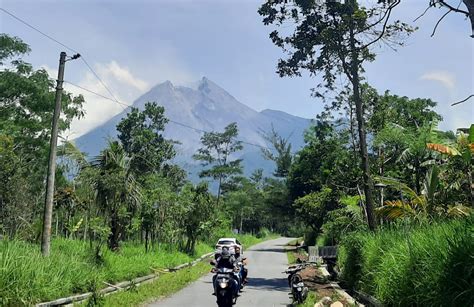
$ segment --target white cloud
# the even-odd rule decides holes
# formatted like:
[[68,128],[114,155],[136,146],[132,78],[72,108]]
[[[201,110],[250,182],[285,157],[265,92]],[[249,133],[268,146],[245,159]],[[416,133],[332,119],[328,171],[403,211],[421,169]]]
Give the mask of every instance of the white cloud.
[[149,87],[148,83],[144,81],[134,77],[128,69],[124,67],[120,67],[116,61],[112,61],[108,64],[103,65],[99,65],[99,74],[103,76],[107,76],[109,74],[118,81],[122,83],[130,85],[141,91],[145,91]]
[[[83,94],[85,101],[84,108],[85,116],[79,120],[74,120],[71,124],[70,130],[65,133],[70,139],[76,138],[104,123],[115,115],[123,111],[125,107],[131,105],[135,99],[146,91],[149,87],[149,83],[133,75],[130,70],[115,61],[108,63],[100,63],[94,65],[94,69],[113,94],[113,95],[122,105],[89,92],[67,83],[64,84],[65,90],[76,95]],[[104,87],[100,81],[94,75],[89,70],[77,84],[79,86],[106,97],[112,98],[110,93]],[[42,66],[51,74],[53,70],[44,65]]]
[[445,71],[434,71],[427,73],[423,74],[420,78],[420,80],[427,80],[439,82],[444,85],[447,89],[452,90],[454,90],[456,86],[456,80],[454,75],[449,72]]
[[466,88],[461,84],[457,84],[455,75],[451,72],[438,70],[425,73],[418,79],[423,80],[435,81],[442,84],[445,89],[437,87],[430,86],[429,91],[433,99],[438,102],[438,104],[435,110],[443,116],[443,120],[439,125],[441,129],[454,131],[458,128],[463,127],[469,127],[474,118],[474,111],[472,102],[468,101],[460,105],[455,106],[451,106],[452,103],[463,99],[467,96],[466,93],[470,93],[473,89]]

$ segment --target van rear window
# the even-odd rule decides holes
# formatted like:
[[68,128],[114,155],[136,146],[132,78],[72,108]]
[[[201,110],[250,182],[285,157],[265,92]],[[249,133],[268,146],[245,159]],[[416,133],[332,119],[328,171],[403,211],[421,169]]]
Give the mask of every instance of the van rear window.
[[222,240],[218,241],[218,244],[225,245],[235,244],[233,243],[235,242],[228,240]]

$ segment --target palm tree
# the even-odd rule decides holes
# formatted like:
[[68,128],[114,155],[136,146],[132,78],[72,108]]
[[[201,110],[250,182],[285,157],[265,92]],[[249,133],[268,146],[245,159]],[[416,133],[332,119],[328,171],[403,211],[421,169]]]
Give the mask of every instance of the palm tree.
[[108,147],[92,160],[91,166],[97,169],[98,173],[94,181],[94,185],[96,192],[96,202],[102,213],[108,220],[110,230],[110,234],[108,238],[108,247],[112,250],[117,250],[119,247],[119,242],[123,239],[126,225],[130,223],[131,217],[140,205],[141,201],[140,187],[130,169],[130,160],[120,143],[116,141],[109,141]]

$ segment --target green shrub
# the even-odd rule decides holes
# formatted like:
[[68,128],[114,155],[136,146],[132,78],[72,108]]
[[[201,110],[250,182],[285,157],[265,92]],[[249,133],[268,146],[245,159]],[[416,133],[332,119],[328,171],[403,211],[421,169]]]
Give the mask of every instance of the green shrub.
[[360,234],[355,233],[349,236],[343,241],[343,245],[339,248],[338,252],[338,256],[339,266],[342,270],[341,280],[343,281],[344,285],[350,288],[357,288],[357,282],[360,280],[361,276],[362,253],[361,252],[364,245],[364,236]]
[[474,302],[474,257],[473,218],[420,225],[411,228],[406,225],[400,225],[392,228],[382,229],[375,233],[361,232],[351,234],[343,240],[339,253],[339,265],[342,269],[342,278],[347,286],[361,290],[374,296],[386,305],[461,306],[472,306]]
[[316,245],[316,243],[318,235],[316,232],[311,229],[308,228],[304,234],[304,239],[305,245],[312,246]]
[[266,229],[268,228],[263,228],[257,233],[256,237],[259,238],[263,238],[267,237],[271,234],[270,230]]

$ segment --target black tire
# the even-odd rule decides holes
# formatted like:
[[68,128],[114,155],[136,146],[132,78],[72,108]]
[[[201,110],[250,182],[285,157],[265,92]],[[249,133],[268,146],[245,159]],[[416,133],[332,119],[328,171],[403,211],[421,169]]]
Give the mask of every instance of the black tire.
[[232,307],[232,295],[226,291],[220,290],[217,296],[217,303],[218,307]]
[[297,300],[298,303],[301,304],[305,301],[304,300],[301,294],[299,294]]

